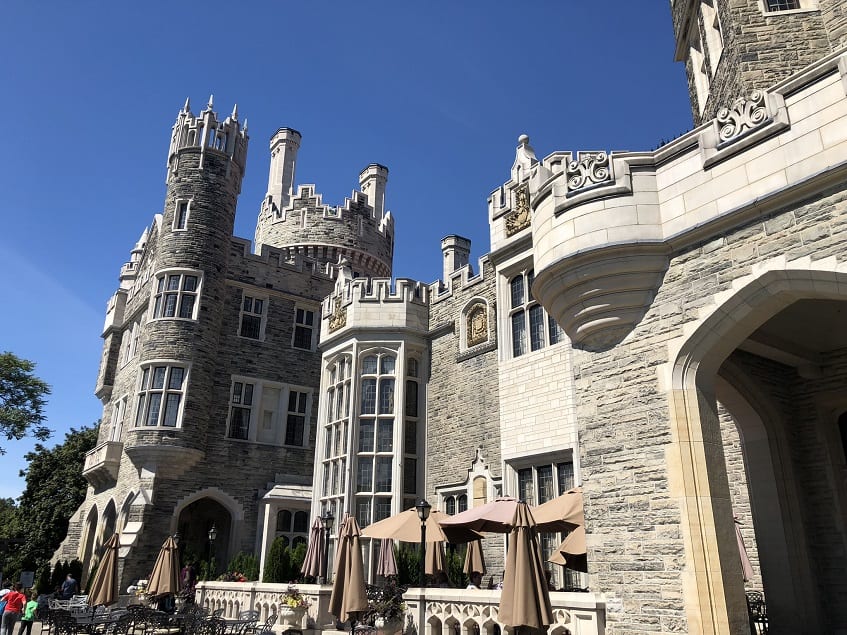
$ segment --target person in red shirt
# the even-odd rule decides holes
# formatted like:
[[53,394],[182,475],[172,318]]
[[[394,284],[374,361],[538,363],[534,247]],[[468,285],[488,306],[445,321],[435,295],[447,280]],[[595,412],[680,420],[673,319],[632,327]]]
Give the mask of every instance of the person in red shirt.
[[20,619],[26,602],[26,598],[21,592],[21,583],[16,583],[11,591],[5,595],[6,606],[2,616],[2,622],[0,622],[0,635],[13,635],[15,625]]

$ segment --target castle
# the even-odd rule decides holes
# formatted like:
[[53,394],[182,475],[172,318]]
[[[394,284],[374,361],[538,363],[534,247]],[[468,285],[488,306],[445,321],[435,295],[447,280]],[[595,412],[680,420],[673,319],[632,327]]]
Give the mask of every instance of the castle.
[[[472,266],[469,240],[451,234],[442,240],[443,273],[434,285],[392,277],[394,225],[385,203],[388,168],[372,163],[360,173],[360,188],[340,206],[325,205],[313,185],[294,186],[300,133],[284,127],[272,137],[268,193],[261,203],[254,243],[231,235],[249,139],[236,111],[221,121],[210,104],[195,117],[187,103],[177,118],[168,155],[166,204],[137,242],[108,306],[96,393],[105,405],[98,446],[87,456],[84,473],[91,485],[58,555],[80,558],[89,566],[102,541],[119,529],[123,582],[144,576],[165,536],[179,531],[185,549],[223,561],[244,549],[265,556],[273,538],[305,542],[312,519],[326,511],[354,514],[363,526],[408,508],[421,496],[449,514],[508,494],[539,504],[580,483],[584,490],[589,569],[586,579],[557,570],[558,584],[588,586],[603,608],[606,633],[749,633],[735,518],[754,567],[746,588],[765,592],[773,632],[847,633],[847,339],[844,328],[847,291],[847,9],[842,0],[673,0],[676,58],[686,63],[695,129],[652,152],[555,152],[539,160],[525,136],[520,137],[509,179],[489,195],[490,252]],[[490,537],[485,543],[490,569],[502,570],[502,541]],[[560,537],[542,534],[542,550],[549,556]],[[366,546],[367,567],[374,567],[373,545]]]

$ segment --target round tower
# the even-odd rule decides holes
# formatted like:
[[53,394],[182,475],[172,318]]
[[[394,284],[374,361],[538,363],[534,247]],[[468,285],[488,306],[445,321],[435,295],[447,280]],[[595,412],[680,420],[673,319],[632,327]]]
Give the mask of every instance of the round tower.
[[207,107],[197,116],[192,115],[188,102],[176,118],[168,155],[165,204],[148,237],[150,261],[154,263],[149,272],[148,288],[141,292],[150,303],[140,345],[136,411],[131,414],[133,425],[125,444],[126,452],[142,474],[170,478],[180,475],[203,457],[218,342],[222,319],[221,300],[225,295],[225,280],[237,200],[244,172],[248,139],[245,125],[242,129],[236,109],[225,119],[220,121],[210,99]]
[[339,262],[342,256],[350,261],[354,275],[390,278],[392,269],[394,236],[394,226],[392,213],[385,211],[385,192],[389,168],[376,163],[368,165],[359,176],[359,189],[341,206],[326,206],[313,185],[300,185],[294,193],[294,178],[297,152],[300,146],[301,134],[291,128],[280,128],[270,140],[271,159],[268,189],[261,206],[255,233],[255,251],[260,253],[264,245],[282,251],[287,260],[307,259],[317,263],[322,267]]

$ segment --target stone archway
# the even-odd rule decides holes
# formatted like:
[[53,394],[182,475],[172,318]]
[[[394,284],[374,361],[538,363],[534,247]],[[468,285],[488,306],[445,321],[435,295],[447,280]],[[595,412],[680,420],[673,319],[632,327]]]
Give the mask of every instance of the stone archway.
[[97,537],[98,521],[98,513],[97,506],[93,505],[89,511],[84,525],[83,534],[83,538],[80,544],[81,550],[78,555],[79,559],[83,565],[82,569],[84,573],[90,571],[95,550],[95,542]]
[[[210,555],[213,559],[213,573],[219,573],[224,570],[233,554],[233,546],[236,541],[236,518],[229,508],[222,503],[218,497],[207,496],[193,497],[178,508],[175,512],[176,523],[175,530],[180,532],[180,554],[184,563],[189,561],[196,564],[210,561]],[[209,530],[214,526],[217,535],[213,544],[209,539]]]
[[771,632],[819,633],[847,628],[847,613],[838,600],[844,583],[821,569],[847,567],[844,504],[847,500],[843,478],[833,473],[832,443],[825,441],[833,430],[832,402],[847,401],[847,339],[836,329],[799,327],[847,316],[847,275],[836,268],[814,270],[808,261],[793,269],[791,263],[735,282],[732,290],[715,297],[715,305],[705,310],[688,337],[677,340],[668,378],[673,440],[667,450],[672,495],[679,500],[686,557],[685,597],[689,624],[711,625],[704,632],[745,632],[746,605],[732,517],[733,511],[719,421],[718,397],[738,426],[762,571],[762,579],[772,618]]

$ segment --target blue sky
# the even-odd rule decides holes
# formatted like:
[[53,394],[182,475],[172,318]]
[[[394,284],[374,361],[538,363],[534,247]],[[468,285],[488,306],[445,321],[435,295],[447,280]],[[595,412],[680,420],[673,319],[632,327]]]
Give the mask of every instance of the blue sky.
[[[295,182],[316,184],[326,203],[339,204],[356,187],[359,170],[373,161],[390,167],[386,204],[397,220],[394,275],[432,281],[440,275],[440,238],[454,232],[473,240],[472,260],[488,252],[486,196],[508,177],[518,134],[528,133],[539,158],[557,150],[648,150],[692,127],[683,66],[673,61],[673,39],[668,0],[408,2],[285,1],[245,3],[79,2],[7,0],[0,25],[2,148],[0,165],[0,348],[37,362],[37,373],[54,388],[46,411],[55,444],[68,429],[97,421],[103,409],[93,392],[101,350],[100,334],[106,302],[117,286],[117,274],[142,230],[162,208],[166,157],[171,126],[187,95],[196,114],[214,92],[216,110],[226,115],[237,101],[241,118],[248,117],[251,143],[234,233],[250,239],[267,182],[269,137],[280,126],[296,127],[303,135]],[[0,442],[7,452],[1,459],[0,496],[19,496],[24,484],[16,475],[32,442]]]

